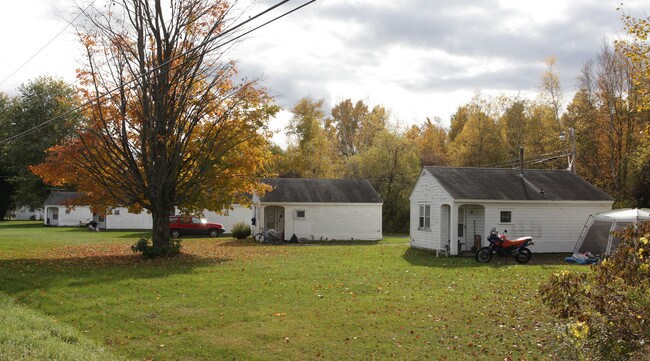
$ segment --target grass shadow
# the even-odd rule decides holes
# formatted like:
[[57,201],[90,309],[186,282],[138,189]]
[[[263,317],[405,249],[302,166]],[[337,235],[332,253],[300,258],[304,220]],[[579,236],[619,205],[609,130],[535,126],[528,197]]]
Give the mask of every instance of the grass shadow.
[[227,258],[203,257],[191,254],[183,254],[172,257],[164,257],[153,259],[146,259],[137,254],[129,255],[120,254],[118,255],[105,255],[55,258],[31,258],[0,260],[0,268],[4,274],[0,281],[0,291],[10,295],[27,291],[40,290],[44,291],[54,287],[59,287],[63,284],[80,287],[109,282],[116,282],[131,279],[145,279],[164,278],[178,274],[190,274],[195,268],[227,262],[231,260]]
[[29,228],[41,228],[47,226],[45,225],[44,225],[42,221],[4,221],[0,222],[0,228],[22,229]]
[[98,232],[93,231],[89,231],[86,227],[74,227],[55,227],[58,231],[63,232],[85,233],[92,234],[108,234],[106,235],[121,234],[112,238],[134,238],[151,237],[152,233],[150,230],[125,229],[121,230],[101,230]]
[[[152,236],[152,232],[150,231],[136,230],[126,230],[126,232],[131,232],[133,233],[129,233],[115,237],[116,238],[123,238],[127,239],[136,238],[151,238]],[[113,232],[111,231],[104,231],[107,232]],[[119,232],[124,232],[124,230],[123,230]]]
[[381,242],[378,240],[318,240],[314,240],[312,241],[311,240],[301,243],[289,243],[287,242],[283,244],[292,245],[319,246],[371,246],[379,244]]
[[[475,260],[473,253],[467,253],[457,256],[444,256],[436,257],[435,251],[413,248],[408,248],[401,257],[410,264],[416,266],[430,267],[453,268],[489,267],[494,268],[507,267],[515,265],[519,265],[513,257],[502,257],[495,254],[489,263],[480,263]],[[568,254],[562,253],[533,253],[531,260],[526,264],[533,265],[565,265],[569,266],[573,264],[565,263],[564,259]]]
[[224,246],[235,247],[265,246],[370,246],[379,244],[380,241],[364,241],[358,240],[352,241],[338,240],[308,241],[300,243],[285,242],[275,245],[271,244],[257,243],[252,238],[242,239],[243,240],[233,239],[219,243]]

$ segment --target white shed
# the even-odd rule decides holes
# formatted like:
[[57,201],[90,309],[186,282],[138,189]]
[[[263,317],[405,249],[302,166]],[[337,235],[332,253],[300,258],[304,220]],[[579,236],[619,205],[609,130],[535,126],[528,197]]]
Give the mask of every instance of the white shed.
[[583,228],[585,220],[589,215],[610,210],[614,200],[604,192],[568,171],[560,170],[528,170],[480,168],[423,167],[410,196],[410,243],[412,247],[436,250],[449,248],[451,254],[473,250],[487,243],[486,239],[492,227],[496,227],[510,237],[532,236],[535,242],[532,252],[571,252]]
[[263,227],[274,229],[280,233],[284,240],[289,240],[294,234],[299,238],[306,238],[310,240],[382,240],[382,200],[368,180],[359,180],[284,178],[264,179],[264,182],[272,186],[273,190],[261,197],[254,195],[253,213],[255,220],[254,233]]
[[76,200],[82,196],[82,194],[75,192],[53,191],[48,197],[44,204],[45,213],[44,222],[46,225],[55,226],[78,226],[82,224],[86,224],[92,220],[93,215],[89,207],[76,205]]

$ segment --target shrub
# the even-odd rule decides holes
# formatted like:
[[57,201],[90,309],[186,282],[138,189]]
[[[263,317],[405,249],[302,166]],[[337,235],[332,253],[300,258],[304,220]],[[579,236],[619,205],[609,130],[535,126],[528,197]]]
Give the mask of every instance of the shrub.
[[548,281],[540,286],[539,293],[542,301],[556,316],[569,320],[561,338],[562,344],[557,347],[565,353],[559,358],[619,360],[634,358],[646,352],[650,338],[650,324],[648,324],[650,313],[650,224],[640,224],[636,230],[632,227],[619,234],[621,243],[612,255],[604,259],[601,264],[593,265],[590,273],[581,273],[565,271],[552,275]]
[[135,244],[131,246],[131,250],[135,253],[142,253],[142,256],[146,258],[154,258],[162,256],[171,256],[180,254],[181,250],[181,239],[170,239],[165,247],[154,247],[151,243],[149,238],[140,238]]
[[237,239],[244,239],[250,236],[251,234],[251,227],[246,224],[242,222],[241,222],[234,224],[232,230],[232,236]]

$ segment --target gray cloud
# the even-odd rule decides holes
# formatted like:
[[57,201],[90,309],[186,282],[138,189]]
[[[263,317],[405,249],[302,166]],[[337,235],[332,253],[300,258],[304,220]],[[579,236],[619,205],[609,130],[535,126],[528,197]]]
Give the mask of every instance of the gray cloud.
[[[583,63],[598,53],[605,39],[610,42],[613,34],[619,33],[622,27],[616,8],[618,3],[595,0],[575,1],[553,10],[558,14],[539,23],[537,14],[532,14],[527,20],[513,8],[505,8],[496,0],[483,1],[469,0],[450,2],[420,0],[357,2],[331,0],[330,2],[318,2],[283,20],[281,25],[270,31],[275,34],[264,40],[258,39],[255,46],[260,55],[277,46],[292,50],[281,55],[267,56],[263,55],[241,61],[244,71],[263,73],[282,106],[288,109],[300,98],[309,95],[330,100],[348,98],[349,94],[339,94],[329,86],[334,79],[345,79],[358,88],[374,86],[364,83],[362,75],[375,71],[371,76],[409,92],[422,94],[485,89],[509,91],[534,91],[544,70],[544,59],[554,54],[557,58],[563,87],[568,93],[573,90],[574,81]],[[414,60],[405,58],[403,67],[410,66],[411,74],[405,77],[389,73],[386,63],[390,53],[394,56],[395,49],[408,49],[424,55]],[[309,34],[309,43],[298,43],[297,34]],[[330,49],[332,37],[338,42],[339,50]],[[399,111],[400,104],[384,104]],[[483,67],[491,62],[502,66]],[[271,4],[276,2],[268,0],[261,3]]]

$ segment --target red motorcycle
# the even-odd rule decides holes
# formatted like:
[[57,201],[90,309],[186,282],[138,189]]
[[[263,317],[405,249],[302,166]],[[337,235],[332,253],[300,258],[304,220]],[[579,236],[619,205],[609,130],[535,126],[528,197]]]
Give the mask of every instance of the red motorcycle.
[[477,252],[475,256],[476,261],[483,263],[490,262],[494,253],[500,256],[514,256],[516,261],[521,264],[527,263],[531,258],[531,252],[527,247],[534,244],[532,237],[522,237],[515,240],[510,240],[503,234],[499,234],[496,227],[492,229],[488,238],[490,245],[480,248]]

